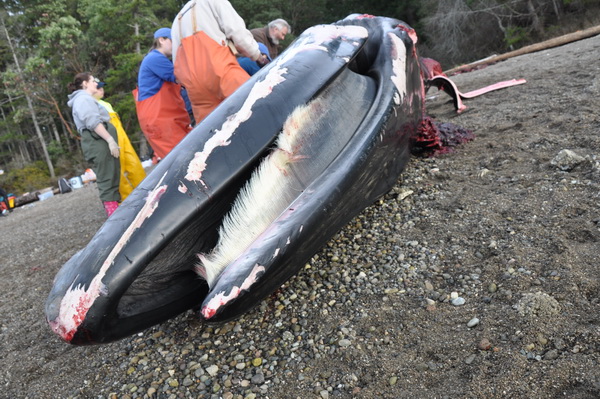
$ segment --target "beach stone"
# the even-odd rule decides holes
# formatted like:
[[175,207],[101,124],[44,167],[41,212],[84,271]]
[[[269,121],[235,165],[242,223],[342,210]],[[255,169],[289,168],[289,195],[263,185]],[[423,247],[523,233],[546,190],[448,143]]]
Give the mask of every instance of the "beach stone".
[[559,350],[553,349],[545,353],[543,358],[545,359],[543,360],[556,360],[559,356],[560,355],[558,351]]
[[254,358],[252,361],[252,365],[255,367],[261,366],[262,364],[262,358]]
[[485,351],[491,349],[492,345],[490,341],[486,338],[482,338],[479,343],[478,346],[479,349]]
[[573,151],[568,149],[563,149],[550,161],[551,165],[555,166],[561,170],[566,171],[570,171],[574,169],[578,165],[587,160]]
[[261,373],[256,373],[251,379],[252,384],[259,385],[263,383],[264,383],[265,379],[264,375]]
[[219,370],[219,367],[216,365],[212,365],[206,368],[206,372],[212,377],[216,376]]
[[472,318],[467,324],[467,327],[472,328],[478,325],[480,322],[479,318],[475,317],[476,318]]
[[461,306],[465,304],[466,300],[462,297],[459,297],[452,299],[451,303],[455,306]]
[[541,292],[534,293],[525,293],[517,306],[520,315],[526,317],[536,317],[549,318],[557,315],[561,312],[561,307],[557,300],[548,294]]

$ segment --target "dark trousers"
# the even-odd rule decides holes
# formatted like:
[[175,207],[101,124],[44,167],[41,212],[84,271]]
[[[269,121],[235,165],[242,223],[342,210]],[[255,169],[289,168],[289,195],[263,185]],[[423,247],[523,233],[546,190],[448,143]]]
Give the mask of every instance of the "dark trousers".
[[[96,175],[96,181],[99,192],[100,201],[120,201],[119,185],[120,181],[120,163],[118,158],[114,158],[111,154],[107,142],[96,133],[88,129],[81,130],[81,144],[85,160],[91,164],[92,168]],[[117,143],[119,141],[115,127],[109,123],[105,123],[105,127]]]

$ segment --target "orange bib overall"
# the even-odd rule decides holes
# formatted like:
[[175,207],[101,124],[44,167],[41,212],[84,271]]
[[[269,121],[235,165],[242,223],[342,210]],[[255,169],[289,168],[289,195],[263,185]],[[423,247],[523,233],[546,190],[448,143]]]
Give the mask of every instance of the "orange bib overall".
[[138,89],[133,90],[133,94],[135,99],[137,114],[141,129],[158,158],[164,158],[187,134],[191,129],[189,116],[186,110],[184,102],[180,92],[181,86],[178,84],[170,82],[163,82],[162,86],[158,93],[142,101],[138,101]]
[[196,123],[201,121],[240,86],[249,79],[249,75],[241,67],[228,46],[220,45],[202,31],[198,31],[193,35],[183,38],[176,54],[174,68],[174,72],[179,82],[186,88],[193,110]]

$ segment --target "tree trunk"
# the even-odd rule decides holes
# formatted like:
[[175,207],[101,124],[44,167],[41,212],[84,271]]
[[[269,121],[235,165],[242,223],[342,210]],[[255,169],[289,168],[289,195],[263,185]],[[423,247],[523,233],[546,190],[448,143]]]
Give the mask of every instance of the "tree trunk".
[[[12,156],[12,161],[14,161],[17,156],[16,151],[18,149],[20,156],[20,161],[18,161],[18,165],[23,165],[32,161],[27,150],[27,148],[23,140],[17,140],[16,144],[16,148],[12,143],[7,143],[9,149]],[[15,112],[15,109],[13,105],[11,96],[7,93],[9,103],[12,111]],[[0,109],[2,112],[3,121],[6,123],[6,116],[1,106]],[[18,131],[21,136],[23,135],[21,128],[17,126]]]
[[[25,145],[22,140],[18,140],[18,149],[19,147],[21,157],[20,160],[16,160],[16,155],[13,151],[12,147],[9,144],[10,151],[12,158],[11,160],[16,162],[20,165],[24,164],[31,161]],[[7,101],[10,106],[11,111],[14,113],[16,110],[13,104],[13,99],[10,93],[6,92],[7,97]],[[4,111],[1,106],[0,109],[2,113],[3,120],[6,124],[7,120]],[[19,125],[16,125],[16,127],[20,136],[23,136],[23,133]],[[4,87],[7,87],[6,82]]]
[[561,6],[557,3],[560,3],[556,0],[553,0],[552,2],[555,14],[558,21],[562,20],[561,19],[561,12],[559,7]]
[[[24,96],[25,95],[36,133],[40,142],[49,171],[51,179],[56,179],[55,171],[48,152],[47,147],[40,128],[38,122],[36,114],[31,98],[25,90]],[[0,18],[5,35],[8,44],[14,59],[17,72],[21,78],[22,81],[24,81],[22,71],[20,67],[19,61],[7,29],[3,18]]]
[[19,145],[21,157],[21,162],[24,164],[29,163],[31,162],[31,158],[25,142],[21,141],[19,141]]
[[52,120],[50,126],[54,135],[54,139],[59,143],[61,143],[61,139],[56,125],[54,121],[55,120]]
[[61,126],[61,131],[66,144],[69,145],[70,139],[70,134],[71,134],[66,128],[62,123]]
[[543,27],[532,0],[528,0],[527,5],[528,11],[531,16],[532,20],[532,27],[533,29],[536,33],[541,35],[543,32]]
[[[134,27],[134,35],[137,37],[135,38],[139,38],[139,25],[140,24],[136,23],[132,26]],[[137,54],[141,54],[141,45],[139,39],[136,43],[136,52]]]
[[[2,119],[4,123],[5,126],[7,126],[6,130],[6,134],[10,134],[10,132],[6,123],[6,117],[4,111],[2,107],[2,104],[0,104],[0,110],[2,115]],[[9,154],[14,154],[12,146],[9,140],[8,142],[7,140],[6,145],[8,146],[9,150]],[[7,163],[6,161],[3,163]],[[1,133],[0,135],[1,137]]]

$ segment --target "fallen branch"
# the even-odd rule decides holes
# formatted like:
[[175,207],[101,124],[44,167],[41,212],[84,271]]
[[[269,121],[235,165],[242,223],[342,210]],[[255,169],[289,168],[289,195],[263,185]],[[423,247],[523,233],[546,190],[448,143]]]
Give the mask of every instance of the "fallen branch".
[[490,57],[483,60],[453,68],[444,72],[447,75],[454,74],[468,70],[471,70],[479,66],[492,64],[501,61],[517,56],[544,50],[547,49],[560,46],[600,34],[600,25],[554,38],[538,43],[520,48],[520,49],[499,55]]

